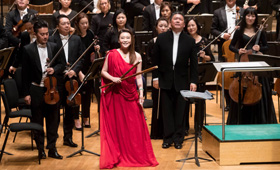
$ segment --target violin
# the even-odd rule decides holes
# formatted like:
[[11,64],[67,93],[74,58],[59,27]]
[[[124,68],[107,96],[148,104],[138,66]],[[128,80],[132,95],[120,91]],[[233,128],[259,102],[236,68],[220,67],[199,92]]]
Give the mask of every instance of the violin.
[[80,105],[81,103],[81,96],[78,92],[72,100],[69,100],[70,96],[75,95],[73,94],[77,91],[79,84],[78,86],[78,82],[74,79],[70,78],[70,80],[66,82],[65,87],[68,93],[67,100],[67,104],[70,106]]
[[33,27],[31,24],[31,21],[39,15],[37,14],[27,14],[27,15],[14,26],[13,26],[12,30],[12,34],[17,37],[21,34],[20,33],[26,30],[28,30],[26,29],[32,26]]
[[44,94],[44,99],[45,103],[50,104],[48,105],[53,105],[57,103],[58,103],[59,99],[60,99],[59,94],[59,93],[56,88],[57,86],[57,81],[55,77],[50,75],[48,75],[44,80],[44,84],[47,90]]

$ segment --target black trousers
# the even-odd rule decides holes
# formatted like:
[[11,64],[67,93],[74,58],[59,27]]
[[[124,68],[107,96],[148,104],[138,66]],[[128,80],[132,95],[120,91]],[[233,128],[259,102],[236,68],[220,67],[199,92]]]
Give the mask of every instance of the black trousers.
[[180,92],[178,92],[173,88],[169,90],[165,89],[161,89],[161,101],[162,101],[161,105],[163,117],[164,134],[163,141],[166,143],[172,144],[173,142],[176,143],[183,143],[185,133],[186,125],[185,126],[186,118],[186,107],[189,107],[187,103],[181,95]]
[[[44,102],[44,96],[45,88],[32,85],[31,85],[30,89],[31,101],[31,107],[32,117],[31,121],[35,123],[37,123],[43,126],[44,124],[44,116],[46,120],[47,145],[46,149],[55,149],[56,147],[57,133],[58,129],[58,125],[57,123],[59,119],[58,109],[58,105],[49,105]],[[37,147],[40,151],[44,149],[44,132],[38,132],[34,131],[34,134]]]

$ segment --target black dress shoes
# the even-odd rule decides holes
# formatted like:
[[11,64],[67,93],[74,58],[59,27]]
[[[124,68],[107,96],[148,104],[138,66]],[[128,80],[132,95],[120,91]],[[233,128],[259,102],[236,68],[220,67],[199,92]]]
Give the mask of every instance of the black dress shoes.
[[65,139],[63,143],[63,145],[69,146],[72,147],[77,147],[78,145],[71,140],[73,139],[68,138],[70,139]]
[[163,143],[162,145],[162,149],[163,147],[165,149],[170,147],[172,145],[168,143]]
[[44,150],[38,150],[38,155],[40,159],[46,159],[46,154]]
[[176,149],[181,149],[182,148],[182,144],[178,143],[175,143],[174,146]]
[[56,149],[51,149],[53,150],[50,149],[48,153],[48,157],[51,157],[57,159],[63,159],[63,156],[59,155]]

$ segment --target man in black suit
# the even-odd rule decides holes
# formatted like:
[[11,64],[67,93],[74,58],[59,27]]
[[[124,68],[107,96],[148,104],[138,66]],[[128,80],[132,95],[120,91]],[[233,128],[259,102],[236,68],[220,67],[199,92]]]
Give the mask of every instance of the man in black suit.
[[[22,75],[24,99],[27,105],[31,105],[31,109],[32,117],[31,121],[39,124],[43,126],[44,124],[44,116],[46,119],[47,145],[46,149],[49,149],[48,156],[58,159],[64,158],[60,155],[59,155],[56,149],[56,145],[58,125],[57,122],[59,118],[58,109],[58,104],[50,105],[46,104],[44,100],[45,87],[44,86],[44,79],[46,74],[51,75],[58,72],[62,69],[62,61],[58,57],[51,66],[47,68],[47,60],[51,60],[57,52],[57,48],[56,44],[48,42],[49,33],[48,30],[48,25],[46,21],[41,20],[36,22],[34,26],[34,30],[36,34],[37,39],[35,42],[24,47],[23,52]],[[45,160],[46,156],[44,150],[44,132],[34,132],[36,144],[38,149],[40,158]]]
[[16,0],[16,6],[17,8],[8,13],[6,17],[6,22],[5,29],[7,38],[8,36],[9,44],[11,44],[13,46],[18,46],[20,42],[20,37],[17,37],[12,34],[13,26],[17,25],[20,20],[22,20],[25,15],[31,13],[29,14],[33,14],[37,13],[37,11],[27,8],[28,4],[29,4],[29,0]]
[[[153,86],[161,91],[161,105],[163,116],[164,135],[162,148],[169,148],[173,142],[176,149],[181,149],[184,138],[185,132],[186,113],[185,111],[188,104],[180,94],[180,90],[184,90],[188,89],[192,91],[196,91],[198,78],[198,72],[197,67],[198,63],[195,51],[195,41],[187,33],[183,32],[185,25],[183,13],[176,12],[171,15],[171,31],[168,31],[159,35],[154,47],[154,53],[153,64],[158,65],[158,69],[153,72]],[[188,65],[190,61],[190,81],[188,75]]]
[[[70,29],[71,25],[70,21],[68,17],[64,15],[59,15],[57,19],[57,26],[58,30],[54,36],[50,37],[49,41],[54,42],[61,48],[66,42],[67,44],[63,47],[62,54],[62,58],[64,69],[70,64],[70,67],[77,60],[84,51],[84,47],[79,36],[75,35],[70,36]],[[70,106],[66,104],[66,100],[68,95],[65,86],[66,81],[77,76],[79,72],[82,68],[82,60],[80,60],[69,72],[65,73],[63,71],[58,73],[57,77],[59,78],[57,82],[58,86],[58,90],[60,94],[61,98],[59,103],[65,106],[65,115],[63,123],[64,135],[64,143],[62,144],[72,147],[77,147],[77,144],[74,143],[72,139],[73,134],[72,130],[74,126],[74,113],[79,113],[79,105]]]
[[160,6],[163,0],[155,0],[153,4],[148,5],[145,9],[143,13],[143,20],[144,18],[143,25],[143,30],[146,31],[153,31],[153,30],[155,26],[156,21],[160,16]]

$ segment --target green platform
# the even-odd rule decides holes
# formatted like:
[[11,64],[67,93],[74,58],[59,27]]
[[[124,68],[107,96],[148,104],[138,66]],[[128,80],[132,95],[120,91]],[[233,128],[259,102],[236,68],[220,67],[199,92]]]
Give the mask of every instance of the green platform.
[[[258,124],[256,125],[226,125],[225,128],[225,142],[228,141],[249,141],[272,140],[280,140],[280,124]],[[222,126],[220,125],[209,125],[204,128],[210,133],[214,135],[218,140],[222,141]]]

